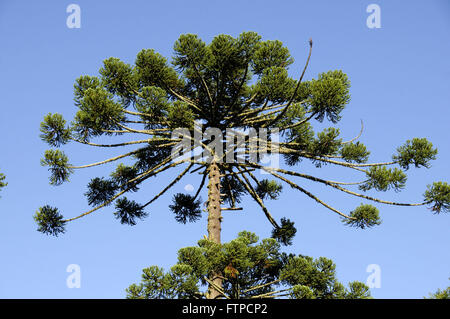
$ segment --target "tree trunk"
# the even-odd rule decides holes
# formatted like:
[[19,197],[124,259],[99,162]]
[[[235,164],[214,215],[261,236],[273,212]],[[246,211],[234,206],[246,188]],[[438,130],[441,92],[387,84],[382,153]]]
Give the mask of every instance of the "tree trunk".
[[[209,180],[208,187],[208,200],[207,204],[208,216],[208,223],[207,227],[208,233],[208,239],[213,242],[219,244],[221,243],[221,220],[222,222],[221,209],[220,184],[220,173],[218,165],[214,161],[210,164],[208,175]],[[221,273],[213,273],[209,279],[214,283],[214,285],[209,284],[207,299],[215,299],[221,296],[221,293],[214,286],[222,288],[222,284]]]

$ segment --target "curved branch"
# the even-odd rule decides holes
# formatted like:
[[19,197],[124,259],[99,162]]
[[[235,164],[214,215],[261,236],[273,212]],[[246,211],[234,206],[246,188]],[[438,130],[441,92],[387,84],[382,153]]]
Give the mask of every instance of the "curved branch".
[[312,112],[310,116],[296,123],[294,123],[285,127],[280,128],[279,130],[282,131],[289,129],[291,129],[307,122],[313,118],[317,113],[318,112]]
[[[68,219],[62,221],[65,222],[70,222],[88,215],[108,205],[116,199],[133,188],[141,183],[148,178],[157,174],[169,168],[174,167],[185,161],[176,162],[168,165],[158,170],[157,169],[162,166],[170,162],[171,158],[170,156],[163,161],[159,164],[134,178],[127,182],[130,186],[129,186],[117,194],[107,201],[100,205],[78,216]],[[136,184],[132,183],[138,180],[140,181]]]
[[417,203],[404,203],[392,202],[383,200],[351,191],[338,185],[334,182],[325,180],[312,176],[300,173],[285,170],[277,168],[269,168],[256,164],[247,164],[250,166],[260,168],[264,170],[273,175],[273,171],[275,171],[288,175],[301,177],[310,180],[324,184],[332,187],[346,193],[373,201],[385,204],[400,206],[421,206],[427,204],[427,202]]
[[376,163],[361,164],[353,163],[341,162],[333,160],[323,158],[310,155],[306,154],[303,154],[303,158],[304,157],[321,161],[338,165],[349,167],[360,170],[360,171],[367,172],[366,170],[358,169],[358,167],[362,167],[381,166],[397,164],[397,162],[395,161],[388,162]]
[[214,103],[208,87],[203,77],[200,73],[195,64],[193,62],[193,67],[197,75],[200,79],[203,86],[207,94],[211,107],[215,104]]
[[186,169],[181,173],[168,185],[158,194],[152,199],[141,207],[145,208],[146,207],[155,201],[161,196],[169,189],[181,179],[189,170],[194,164],[192,163],[190,163]]
[[363,132],[364,126],[362,118],[361,120],[361,129],[358,135],[352,139],[351,140],[342,142],[341,144],[347,144],[351,143],[356,140],[360,138]]
[[168,88],[170,92],[180,100],[185,102],[186,103],[190,105],[198,111],[203,114],[203,113],[202,109],[189,99],[188,98],[183,96],[176,92],[171,88]]
[[74,169],[79,169],[97,166],[107,163],[115,161],[120,159],[126,157],[133,155],[139,152],[141,150],[139,149],[128,153],[111,158],[103,161],[85,165],[79,166],[69,166],[69,168]]
[[270,126],[275,123],[284,116],[290,106],[295,98],[296,95],[300,85],[305,73],[308,66],[312,51],[312,47],[313,43],[311,38],[309,41],[309,47],[310,45],[308,57],[302,73],[298,81],[295,89],[288,103],[288,104],[283,110],[275,119],[265,126],[264,127]]
[[[113,144],[99,144],[93,143],[71,138],[72,140],[81,144],[92,146],[100,147],[104,147],[108,148],[113,147],[118,147],[130,145],[140,144],[151,143],[151,142],[157,140],[155,139],[150,139],[134,141],[121,143]],[[161,141],[170,141],[173,143],[177,143],[177,141],[170,139],[165,138],[160,140]]]
[[195,193],[193,201],[195,201],[199,195],[201,191],[204,186],[206,179],[207,175],[207,171],[206,169],[203,173],[203,176],[200,184],[196,193]]
[[269,173],[281,180],[287,183],[292,187],[297,189],[304,193],[308,196],[327,208],[345,218],[350,219],[355,219],[343,213],[327,204],[311,193],[298,185],[283,177],[273,172],[268,171],[270,172]]
[[[245,182],[240,179],[238,174],[237,174],[231,170],[229,170],[236,178],[246,189],[262,209],[266,217],[272,225],[276,228],[280,228],[279,226],[265,206],[262,200],[253,188],[248,180],[245,176],[244,174],[241,174]],[[238,170],[241,171],[241,170],[238,166]]]

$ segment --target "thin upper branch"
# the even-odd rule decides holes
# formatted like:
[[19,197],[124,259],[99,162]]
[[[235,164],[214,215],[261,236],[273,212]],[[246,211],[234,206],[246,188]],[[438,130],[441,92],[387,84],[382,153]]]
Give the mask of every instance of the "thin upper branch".
[[159,193],[152,199],[142,206],[144,208],[146,207],[155,201],[161,196],[174,185],[187,173],[194,164],[193,163],[189,163],[188,167],[181,173],[169,184]]
[[271,171],[269,171],[269,173],[288,184],[292,187],[297,189],[304,193],[308,196],[327,208],[345,218],[350,219],[354,219],[329,205],[305,189],[289,180]]
[[[242,174],[242,176],[245,181],[245,182],[241,180],[239,176],[240,175],[236,174],[234,175],[237,179],[246,189],[262,209],[266,217],[273,226],[278,229],[280,227],[279,226],[272,216],[255,190],[254,190],[249,181],[245,176],[245,174]],[[229,173],[234,173],[231,169]],[[238,170],[240,170],[241,172],[241,170],[238,166]]]
[[351,143],[356,140],[360,138],[362,134],[364,129],[364,125],[362,119],[361,120],[361,128],[359,134],[355,137],[348,141],[345,141],[340,144],[347,144]]
[[275,119],[265,126],[263,127],[270,126],[274,123],[275,123],[284,116],[290,106],[294,100],[301,83],[305,73],[308,66],[312,51],[312,47],[313,43],[311,38],[309,41],[309,45],[310,47],[308,57],[302,73],[298,81],[295,89],[289,101],[287,106],[284,109]]

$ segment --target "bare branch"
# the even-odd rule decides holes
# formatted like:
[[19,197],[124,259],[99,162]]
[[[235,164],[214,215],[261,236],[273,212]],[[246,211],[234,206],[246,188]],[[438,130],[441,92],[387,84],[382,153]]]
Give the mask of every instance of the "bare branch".
[[298,185],[283,177],[273,172],[269,171],[269,173],[283,181],[287,183],[292,187],[297,189],[304,193],[308,196],[315,200],[327,208],[345,218],[349,219],[353,219],[353,218],[343,213],[327,204],[311,193]]
[[[235,174],[235,176],[238,180],[246,189],[259,205],[262,209],[267,218],[270,222],[275,228],[279,228],[279,226],[275,220],[273,218],[266,207],[265,206],[262,200],[253,188],[248,180],[245,176],[245,174],[242,174],[242,176],[245,181],[245,182],[240,179],[238,174]],[[231,169],[229,173],[234,173]],[[239,166],[237,170],[240,170]]]
[[316,112],[312,112],[310,116],[300,121],[279,129],[280,131],[284,131],[288,129],[291,129],[298,126],[303,124],[307,122],[313,118],[317,113]]
[[193,64],[193,67],[198,77],[200,78],[202,85],[206,91],[207,93],[208,98],[211,106],[212,107],[214,103],[210,92],[208,87],[203,77],[200,73],[195,64]]
[[313,43],[311,38],[309,41],[309,45],[310,47],[308,57],[302,73],[298,81],[295,89],[288,103],[288,104],[283,110],[275,119],[265,126],[263,127],[267,127],[270,126],[275,123],[284,116],[290,106],[295,98],[297,92],[302,80],[308,66],[312,51],[312,45]]
[[170,92],[180,100],[185,102],[186,103],[190,105],[195,109],[200,112],[203,113],[202,109],[189,99],[188,98],[183,96],[172,89],[170,88],[168,88]]
[[262,288],[266,286],[279,283],[282,280],[278,279],[274,281],[273,281],[263,284],[252,287],[241,292],[244,293],[245,293]]
[[111,158],[103,161],[91,164],[80,166],[69,166],[69,168],[74,169],[79,169],[97,166],[100,165],[114,161],[133,155],[139,152],[141,150],[139,149],[128,153]]
[[230,299],[230,297],[225,294],[222,287],[220,287],[206,277],[204,277],[205,282],[206,281],[212,286],[222,295],[227,299]]
[[[155,138],[150,139],[134,141],[121,143],[113,144],[98,144],[84,141],[72,138],[72,140],[78,143],[91,146],[100,147],[110,148],[113,147],[118,147],[130,145],[141,144],[151,143],[153,141],[172,141],[174,146],[177,142],[177,140],[164,138],[158,139],[153,139]],[[167,146],[167,145],[168,144],[164,145]]]
[[155,201],[161,196],[169,189],[179,181],[190,169],[194,164],[192,163],[190,163],[186,169],[181,173],[168,185],[158,194],[151,200],[145,204],[144,203],[143,208],[147,207],[149,205]]
[[203,176],[200,184],[197,190],[197,191],[194,196],[194,200],[196,200],[199,195],[201,191],[204,186],[206,179],[207,175],[207,171],[206,169],[203,173]]
[[[122,195],[130,190],[137,185],[141,183],[148,178],[157,174],[169,168],[174,167],[182,163],[183,161],[176,162],[168,165],[158,170],[158,168],[170,162],[171,157],[169,156],[159,164],[134,178],[127,182],[126,185],[130,185],[117,194],[107,201],[100,205],[76,217],[64,220],[62,222],[69,222],[80,218],[90,214],[108,205],[116,199]],[[137,181],[139,181],[137,184],[132,184]]]
[[[383,200],[351,191],[347,189],[340,186],[335,182],[325,180],[312,176],[300,173],[285,170],[281,169],[264,167],[260,165],[256,164],[248,164],[249,166],[260,168],[266,171],[275,176],[273,171],[277,171],[284,174],[301,177],[307,179],[321,183],[327,185],[344,192],[355,196],[367,199],[373,201],[385,204],[401,206],[421,206],[427,204],[426,202],[420,203],[404,203],[392,202]],[[293,183],[290,180],[289,183]]]
[[356,140],[360,138],[363,132],[364,126],[362,119],[361,120],[361,129],[358,135],[352,139],[351,140],[342,142],[341,144],[347,144],[351,143]]

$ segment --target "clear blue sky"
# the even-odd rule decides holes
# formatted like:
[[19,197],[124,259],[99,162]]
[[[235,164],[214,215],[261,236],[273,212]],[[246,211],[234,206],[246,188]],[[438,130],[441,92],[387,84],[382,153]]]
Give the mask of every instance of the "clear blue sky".
[[[64,186],[54,187],[48,184],[48,171],[38,162],[47,147],[39,138],[39,126],[44,114],[57,111],[72,120],[76,110],[73,104],[73,82],[80,75],[96,75],[104,59],[113,56],[133,64],[136,55],[142,48],[152,48],[170,59],[174,42],[182,33],[195,33],[208,43],[215,35],[224,33],[236,36],[243,31],[256,31],[266,39],[279,39],[289,48],[296,62],[289,71],[297,77],[307,55],[307,41],[311,36],[314,41],[313,55],[306,76],[308,80],[329,69],[342,69],[350,77],[352,99],[338,125],[345,140],[359,133],[361,118],[366,126],[361,140],[371,151],[371,162],[389,160],[396,148],[412,137],[427,137],[440,151],[431,169],[409,169],[407,187],[402,193],[391,192],[376,194],[385,199],[406,202],[420,202],[427,185],[437,180],[450,181],[450,150],[448,128],[450,92],[450,2],[445,1],[119,1],[16,1],[0,0],[0,7],[0,129],[0,171],[7,175],[9,186],[0,192],[0,298],[124,298],[127,285],[139,281],[142,268],[151,265],[170,266],[176,262],[176,253],[179,248],[195,244],[206,232],[206,217],[194,224],[178,225],[167,207],[174,192],[181,192],[186,184],[198,185],[198,176],[189,176],[150,208],[148,218],[133,227],[122,225],[114,218],[110,207],[68,225],[67,233],[56,239],[38,233],[32,217],[37,208],[47,203],[59,207],[66,218],[75,216],[89,208],[83,194],[91,177],[108,175],[113,166],[79,171]],[[384,224],[372,229],[363,230],[345,227],[337,216],[302,194],[286,187],[280,200],[269,203],[269,207],[277,219],[286,216],[295,221],[299,233],[288,251],[317,257],[324,256],[336,261],[338,277],[344,283],[354,280],[366,282],[368,264],[378,264],[381,268],[381,288],[371,289],[375,298],[420,298],[435,290],[449,286],[450,268],[450,214],[433,215],[426,207],[394,207],[378,205]],[[270,236],[270,226],[254,203],[246,199],[244,212],[224,212],[223,240],[228,241],[243,229],[256,232],[261,238]],[[301,182],[324,200],[347,212],[359,205],[361,200],[314,184]],[[64,149],[74,165],[97,161],[119,153],[68,144]],[[354,176],[343,170],[324,169],[315,171],[311,165],[301,164],[297,169],[335,180],[351,180]],[[150,180],[137,197],[143,201],[156,193],[176,172]],[[81,29],[68,29],[66,8],[71,2],[81,6]],[[373,2],[381,7],[381,29],[368,29],[366,7]],[[81,288],[68,289],[66,266],[77,263],[81,268]]]

